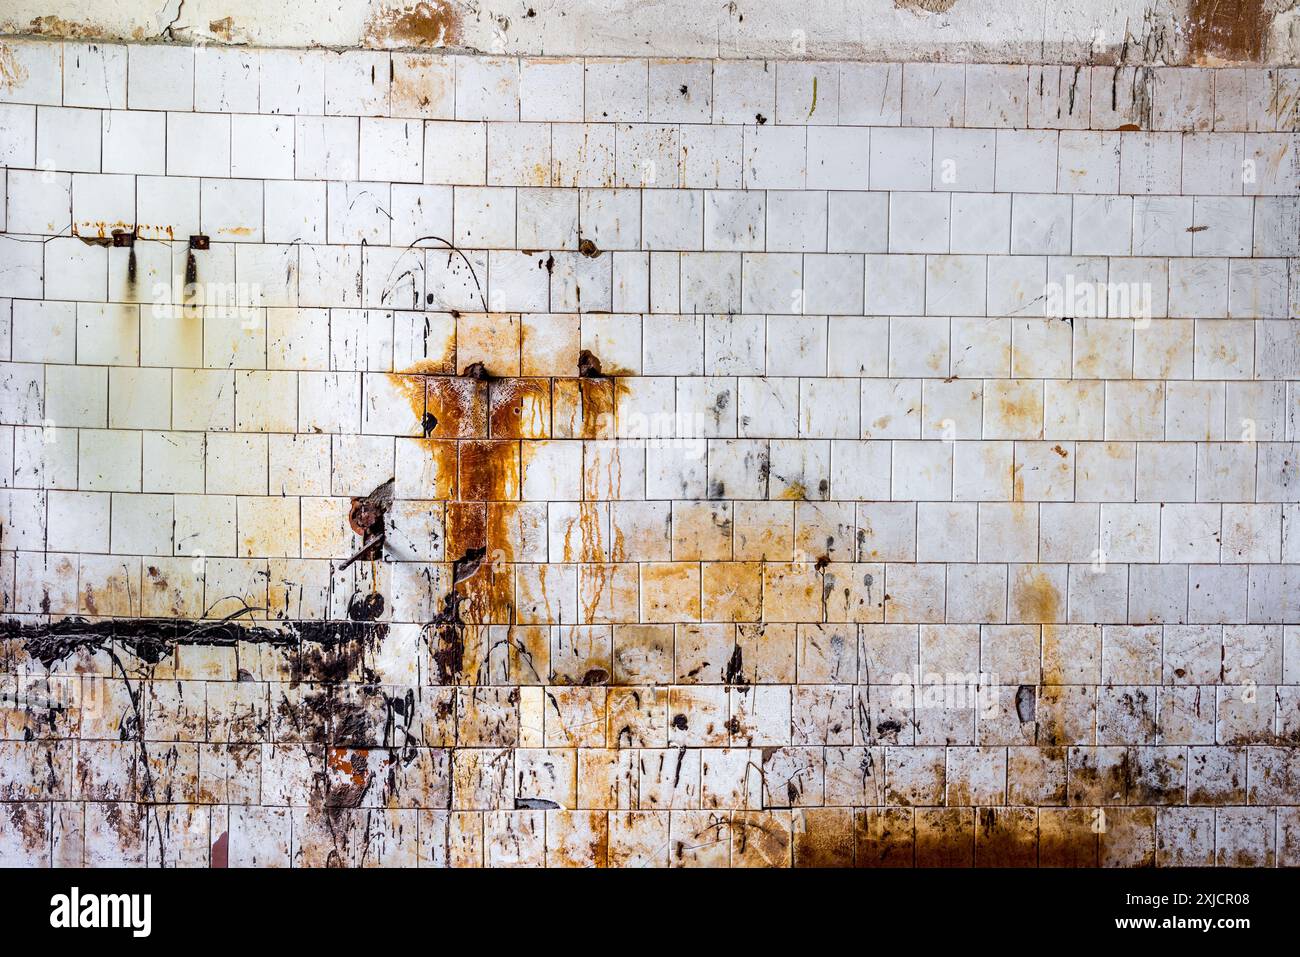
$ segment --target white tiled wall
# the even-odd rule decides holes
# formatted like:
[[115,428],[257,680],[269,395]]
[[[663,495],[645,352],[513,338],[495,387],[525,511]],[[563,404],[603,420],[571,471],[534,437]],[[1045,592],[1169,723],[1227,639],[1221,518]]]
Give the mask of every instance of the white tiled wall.
[[[0,860],[25,863],[750,864],[759,863],[1298,864],[1300,854],[1300,70],[725,61],[565,60],[4,41],[13,72],[0,87],[0,487],[5,661],[0,732]],[[155,662],[128,639],[41,659],[31,644],[65,618],[185,620],[235,617],[239,642],[196,626]],[[257,643],[248,629],[345,618],[358,594],[385,597],[363,652]],[[348,512],[389,478],[396,479],[381,558],[342,565],[365,545]],[[464,600],[463,654],[445,671],[437,621],[453,588]],[[316,694],[332,701],[319,727],[295,721]],[[464,582],[451,565],[478,546],[489,554]],[[582,350],[598,358],[603,377],[578,379]]]

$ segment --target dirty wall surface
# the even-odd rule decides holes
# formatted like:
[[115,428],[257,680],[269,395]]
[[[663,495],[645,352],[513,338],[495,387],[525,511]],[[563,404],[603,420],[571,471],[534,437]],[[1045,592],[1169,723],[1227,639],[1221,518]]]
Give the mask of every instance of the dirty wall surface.
[[569,60],[8,40],[0,44],[0,510],[0,863],[30,865],[1178,865],[1268,866],[1300,863],[1300,169],[1297,164],[1299,70],[619,59]]

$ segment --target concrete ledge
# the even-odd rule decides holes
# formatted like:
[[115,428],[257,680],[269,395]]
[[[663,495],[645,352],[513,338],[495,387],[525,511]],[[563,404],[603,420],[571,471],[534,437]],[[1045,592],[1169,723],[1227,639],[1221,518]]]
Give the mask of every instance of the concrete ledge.
[[701,2],[697,0],[319,0],[161,0],[121,0],[88,13],[83,0],[8,0],[0,25],[0,34],[201,44],[214,43],[258,46],[449,50],[519,55],[558,55],[942,61],[963,62],[1183,64],[1218,65],[1238,62],[1289,66],[1300,61],[1300,2],[1289,0],[1046,0],[1041,5],[1015,0],[833,0]]

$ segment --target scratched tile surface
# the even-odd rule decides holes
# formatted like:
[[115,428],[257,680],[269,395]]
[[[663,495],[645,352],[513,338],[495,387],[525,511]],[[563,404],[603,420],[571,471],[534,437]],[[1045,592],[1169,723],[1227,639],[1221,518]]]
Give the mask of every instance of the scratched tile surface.
[[496,58],[5,41],[0,46],[0,596],[0,863],[61,866],[1296,865],[1300,860],[1300,70]]

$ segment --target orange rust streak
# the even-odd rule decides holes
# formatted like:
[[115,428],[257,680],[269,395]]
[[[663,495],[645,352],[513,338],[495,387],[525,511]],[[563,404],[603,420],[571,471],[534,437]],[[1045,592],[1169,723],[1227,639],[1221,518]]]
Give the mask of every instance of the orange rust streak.
[[489,388],[489,433],[493,438],[514,439],[549,439],[551,432],[551,393],[549,380],[536,378],[508,378],[492,381]]

